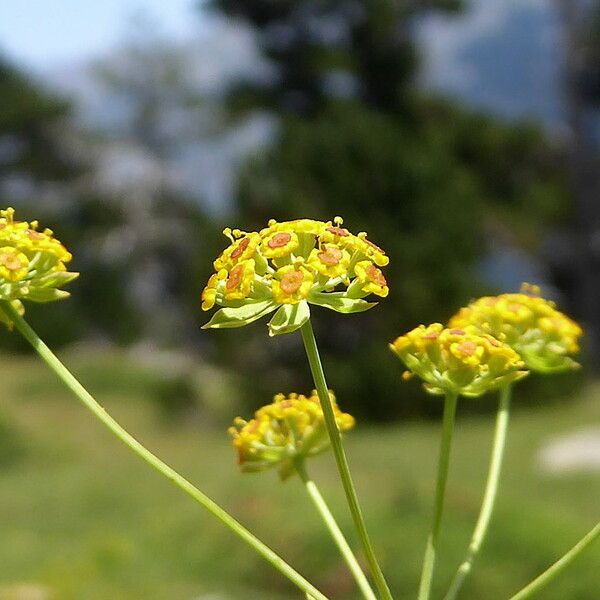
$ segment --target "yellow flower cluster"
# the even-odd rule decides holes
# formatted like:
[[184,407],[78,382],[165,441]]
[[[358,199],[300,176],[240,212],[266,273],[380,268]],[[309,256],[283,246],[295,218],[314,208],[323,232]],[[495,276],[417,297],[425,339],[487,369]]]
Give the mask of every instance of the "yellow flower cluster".
[[[277,467],[282,478],[289,476],[293,471],[293,461],[318,454],[329,447],[329,438],[326,430],[322,408],[317,394],[314,390],[309,397],[293,393],[288,395],[279,394],[274,397],[273,402],[257,410],[253,419],[246,421],[239,417],[234,420],[234,426],[229,429],[238,457],[238,462],[243,472],[255,472]],[[330,392],[339,431],[346,431],[354,426],[354,419],[351,415],[341,412],[337,406],[334,395]]]
[[[224,233],[232,242],[214,262],[215,273],[211,276],[201,295],[203,310],[207,311],[218,305],[233,309],[255,303],[271,303],[266,312],[281,306],[298,304],[304,301],[344,312],[358,312],[374,305],[361,299],[370,294],[386,297],[390,291],[381,268],[390,262],[384,251],[369,240],[364,232],[354,235],[342,226],[342,219],[337,217],[329,222],[306,219],[282,222],[271,220],[267,227],[258,232],[245,232],[238,230],[225,229]],[[238,326],[250,322],[247,318],[242,322],[238,319],[237,325],[223,324],[223,320],[209,326]]]
[[[426,390],[433,394],[454,393],[469,397],[477,397],[488,391],[513,382],[527,375],[525,365],[518,354],[507,345],[488,335],[483,334],[476,328],[472,326],[461,328],[445,328],[441,323],[435,323],[426,327],[422,324],[408,333],[397,338],[390,346],[412,373],[416,374],[424,380]],[[411,376],[408,371],[405,376]]]
[[[38,222],[14,221],[14,208],[0,210],[0,300],[11,301],[18,311],[23,312],[21,300],[25,299],[37,302],[46,302],[67,297],[68,293],[58,288],[76,278],[78,274],[67,271],[66,265],[71,261],[72,257],[65,247],[53,236],[53,232],[49,228],[38,232]],[[8,317],[0,311],[0,321],[10,324]]]
[[541,297],[539,287],[523,284],[520,294],[504,294],[492,297],[482,297],[463,308],[450,320],[449,327],[463,327],[467,325],[474,325],[482,331],[504,341],[519,353],[530,370],[546,373],[558,372],[578,367],[577,363],[570,356],[579,352],[578,340],[582,335],[582,330],[577,323],[556,309],[554,303]]
[[437,323],[426,327],[422,325],[395,340],[390,346],[410,370],[403,375],[408,379],[413,372],[422,378],[428,391],[439,394],[455,393],[467,396],[477,396],[487,391],[520,379],[531,371],[554,373],[579,367],[571,355],[579,352],[578,338],[583,334],[578,324],[555,308],[554,303],[540,297],[540,287],[523,284],[520,293],[483,297],[462,308],[451,318],[447,327]]

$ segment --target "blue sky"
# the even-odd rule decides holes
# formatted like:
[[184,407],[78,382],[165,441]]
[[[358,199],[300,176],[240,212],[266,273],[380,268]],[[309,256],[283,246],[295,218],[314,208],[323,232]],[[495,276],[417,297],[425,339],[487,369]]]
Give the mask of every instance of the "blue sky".
[[3,0],[0,5],[0,53],[5,53],[18,64],[36,71],[42,71],[76,61],[82,61],[97,56],[115,45],[125,34],[128,21],[136,14],[144,13],[151,17],[170,38],[186,38],[202,24],[194,7],[196,0]]
[[[458,18],[435,13],[424,22],[419,35],[424,61],[422,80],[425,86],[434,88],[510,118],[532,116],[551,121],[557,118],[557,72],[560,54],[553,0],[466,0],[468,10]],[[5,54],[15,63],[55,86],[78,68],[92,60],[107,56],[131,36],[133,18],[142,15],[155,33],[172,42],[195,40],[212,31],[209,41],[214,48],[221,34],[214,20],[202,16],[196,8],[200,0],[0,0],[0,55]]]

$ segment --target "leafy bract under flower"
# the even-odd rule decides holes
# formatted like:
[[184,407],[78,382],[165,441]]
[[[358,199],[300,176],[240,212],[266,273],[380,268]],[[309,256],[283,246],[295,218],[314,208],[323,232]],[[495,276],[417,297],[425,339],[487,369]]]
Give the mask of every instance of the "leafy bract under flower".
[[554,373],[577,368],[579,364],[570,356],[579,352],[578,340],[583,332],[577,323],[556,309],[554,303],[541,297],[539,287],[523,284],[521,293],[482,297],[463,308],[450,320],[450,327],[475,326],[483,332],[503,340],[521,355],[529,370],[545,373]]
[[310,316],[309,304],[319,305],[341,313],[361,312],[376,305],[363,299],[370,294],[386,297],[390,291],[381,268],[390,262],[384,251],[369,240],[364,232],[354,235],[342,226],[343,220],[337,216],[333,221],[326,222],[308,219],[280,222],[273,220],[260,232],[245,232],[229,229],[223,230],[231,243],[214,262],[215,272],[210,278],[202,293],[202,309],[206,311],[217,305],[222,306],[204,328],[227,328],[243,326],[277,309],[269,325],[270,336],[294,331],[303,325]]
[[[37,302],[46,302],[65,298],[70,294],[58,288],[78,277],[78,273],[68,272],[66,266],[73,257],[49,229],[38,231],[38,221],[28,222],[14,220],[14,209],[8,208],[0,211],[0,300],[11,301],[16,309],[23,313],[22,299]],[[0,321],[10,324],[8,317],[0,311]]]
[[404,335],[397,338],[390,346],[410,371],[404,376],[410,376],[411,372],[423,379],[425,389],[432,394],[458,394],[469,397],[477,397],[488,391],[513,382],[527,375],[524,364],[520,357],[512,348],[489,335],[482,334],[478,329],[472,326],[461,328],[446,328],[438,322],[428,326],[421,325]]
[[[253,419],[246,421],[239,417],[235,419],[234,426],[229,429],[238,457],[239,466],[243,472],[255,472],[277,467],[282,478],[288,477],[293,471],[293,461],[316,455],[327,449],[330,443],[326,428],[322,408],[317,394],[314,390],[309,397],[292,393],[287,396],[280,394],[275,396],[272,403],[257,410]],[[330,392],[337,424],[341,432],[348,430],[354,426],[354,419],[351,415],[341,412],[337,406],[334,395]]]

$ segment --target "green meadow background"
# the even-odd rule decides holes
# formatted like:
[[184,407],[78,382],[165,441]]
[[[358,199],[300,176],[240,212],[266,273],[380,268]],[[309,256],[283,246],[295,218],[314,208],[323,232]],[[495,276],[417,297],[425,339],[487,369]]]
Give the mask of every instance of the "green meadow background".
[[[3,385],[0,446],[0,496],[1,500],[0,599],[51,598],[70,600],[204,598],[281,600],[298,597],[296,590],[199,507],[147,467],[115,440],[32,358],[11,358],[1,363]],[[354,585],[297,478],[281,483],[274,472],[240,475],[225,428],[196,420],[166,423],[151,398],[157,372],[137,367],[128,356],[78,353],[63,356],[109,411],[150,448],[224,506],[333,598],[358,598]],[[597,521],[600,480],[596,473],[547,474],[538,469],[537,453],[549,440],[577,430],[600,419],[600,386],[590,383],[577,398],[543,407],[522,407],[517,393],[500,493],[488,540],[462,596],[468,600],[506,599],[555,560]],[[366,518],[390,583],[399,598],[414,596],[431,512],[439,429],[439,422],[409,422],[376,427],[360,421],[346,437],[348,453]],[[475,416],[463,410],[468,401],[462,401],[458,416],[434,597],[441,596],[468,542],[480,503],[493,428],[493,415]],[[541,595],[546,600],[596,600],[600,586],[600,547],[595,546]],[[310,471],[354,545],[358,546],[330,454],[310,460]]]

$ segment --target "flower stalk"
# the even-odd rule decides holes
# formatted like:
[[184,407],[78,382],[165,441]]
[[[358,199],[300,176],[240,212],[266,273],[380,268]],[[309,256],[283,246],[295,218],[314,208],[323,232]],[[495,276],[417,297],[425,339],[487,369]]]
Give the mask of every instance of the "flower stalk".
[[314,382],[322,407],[326,425],[342,483],[352,517],[378,590],[382,598],[386,600],[392,600],[392,596],[374,551],[361,510],[337,424],[317,346],[310,318],[300,328],[303,341]]
[[527,600],[549,585],[556,577],[564,572],[578,558],[582,555],[584,551],[592,545],[600,536],[600,522],[579,541],[576,545],[544,572],[524,588],[508,600]]
[[303,483],[307,492],[343,557],[365,599],[368,600],[378,600],[371,587],[354,554],[326,503],[314,481],[309,477],[303,460],[297,460],[295,463],[295,469]]
[[454,600],[472,569],[474,561],[478,555],[487,534],[496,499],[503,460],[507,432],[509,421],[511,394],[512,389],[510,385],[500,388],[500,396],[495,428],[494,438],[487,480],[481,510],[465,558],[459,567],[452,581],[444,600]]
[[304,592],[307,596],[316,600],[328,600],[325,596],[267,546],[217,504],[187,480],[148,450],[116,422],[67,369],[22,317],[9,301],[1,300],[0,305],[1,309],[46,364],[73,393],[84,406],[116,437],[145,462],[193,499],[220,521],[283,575]]
[[440,528],[443,512],[445,493],[448,474],[452,439],[458,395],[448,392],[445,397],[442,436],[439,454],[437,479],[435,497],[434,511],[431,531],[427,543],[418,595],[418,600],[429,600],[437,551]]

